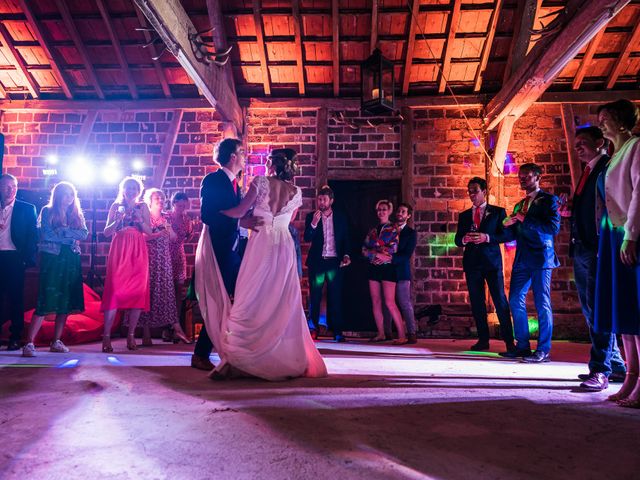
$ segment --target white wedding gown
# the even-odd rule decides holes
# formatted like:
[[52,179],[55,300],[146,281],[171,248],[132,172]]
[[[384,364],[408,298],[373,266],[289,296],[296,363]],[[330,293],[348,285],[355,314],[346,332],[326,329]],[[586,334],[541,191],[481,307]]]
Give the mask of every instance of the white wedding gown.
[[293,198],[274,216],[269,207],[269,180],[265,177],[256,177],[253,181],[257,190],[257,196],[254,206],[254,215],[264,218],[264,225],[257,231],[253,231],[247,246],[236,283],[234,303],[231,304],[223,283],[211,244],[207,226],[202,231],[196,253],[196,291],[206,327],[221,360],[212,374],[230,365],[251,375],[273,381],[302,376],[313,377],[323,377],[327,375],[326,367],[310,335],[303,308],[293,240],[288,228],[293,213],[302,203],[301,191],[299,187]]

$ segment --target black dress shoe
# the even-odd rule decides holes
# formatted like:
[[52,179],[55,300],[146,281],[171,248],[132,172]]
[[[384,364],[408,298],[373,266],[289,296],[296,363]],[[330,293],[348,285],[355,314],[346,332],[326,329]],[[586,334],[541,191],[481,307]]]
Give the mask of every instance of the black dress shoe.
[[537,363],[550,362],[550,353],[537,350],[534,353],[529,356],[525,356],[522,360],[527,363]]
[[623,383],[625,380],[626,376],[626,372],[612,372],[608,378],[609,383]]
[[13,351],[20,350],[21,348],[20,344],[16,341],[10,340],[12,341],[9,341],[7,348],[8,351]]
[[583,381],[587,380],[591,377],[592,373],[591,372],[588,374],[580,374],[576,377],[579,377],[577,378]]
[[211,361],[207,358],[206,358],[193,354],[191,358],[191,367],[197,369],[201,370],[210,371],[215,368]]
[[470,348],[471,351],[485,351],[490,349],[490,347],[489,342],[484,342],[478,341],[477,343],[473,344]]
[[408,334],[407,339],[407,344],[417,344],[417,335],[415,334]]
[[580,384],[580,387],[586,390],[591,391],[601,391],[609,387],[608,386],[609,382],[605,374],[598,372],[594,372],[588,376],[590,377]]
[[532,353],[530,349],[522,349],[514,348],[516,349],[505,351],[507,352],[500,352],[499,355],[506,358],[518,358],[522,357],[522,358],[531,356]]

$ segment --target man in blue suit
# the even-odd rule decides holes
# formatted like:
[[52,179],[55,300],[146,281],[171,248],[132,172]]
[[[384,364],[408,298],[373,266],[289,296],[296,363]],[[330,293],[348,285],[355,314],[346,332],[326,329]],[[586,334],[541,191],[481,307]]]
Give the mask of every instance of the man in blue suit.
[[9,317],[0,319],[0,327],[9,319],[11,323],[8,350],[18,350],[24,326],[24,287],[25,269],[35,265],[35,260],[37,240],[36,217],[36,210],[34,205],[16,199],[18,185],[16,177],[9,174],[0,175],[0,264],[4,268],[0,277],[0,311],[4,311],[2,303],[7,301]]
[[[242,198],[241,191],[237,181],[238,174],[243,171],[245,163],[245,152],[239,139],[227,138],[219,143],[217,150],[217,162],[221,167],[216,172],[208,174],[202,181],[201,190],[201,219],[209,228],[211,242],[224,284],[228,294],[233,297],[241,260],[239,250],[239,220],[222,214],[221,211],[237,206]],[[209,359],[213,346],[204,324],[194,349],[191,361],[191,367],[203,370],[212,370],[214,366]],[[254,228],[262,223],[260,218],[249,217],[240,221],[244,228]]]
[[[513,239],[518,242],[511,277],[509,301],[513,318],[516,343],[516,349],[502,355],[511,358],[522,357],[526,363],[550,362],[550,354],[553,324],[553,317],[550,296],[552,270],[560,265],[554,249],[554,238],[560,229],[559,198],[540,189],[539,185],[542,173],[541,167],[533,163],[528,163],[521,166],[518,173],[519,182],[522,190],[526,192],[526,197],[516,205],[512,214],[503,221],[507,241]],[[539,335],[536,351],[532,354],[530,348],[530,339],[526,306],[526,297],[530,286],[533,291],[535,305],[538,313]]]
[[471,346],[471,350],[476,351],[490,350],[485,293],[485,281],[488,286],[496,311],[500,326],[500,333],[508,352],[515,350],[509,305],[504,290],[502,256],[499,243],[503,241],[504,229],[502,222],[507,216],[504,208],[488,204],[486,200],[487,184],[483,178],[475,177],[468,182],[468,194],[473,206],[459,215],[455,244],[464,248],[463,264],[472,312],[477,328],[478,342]]

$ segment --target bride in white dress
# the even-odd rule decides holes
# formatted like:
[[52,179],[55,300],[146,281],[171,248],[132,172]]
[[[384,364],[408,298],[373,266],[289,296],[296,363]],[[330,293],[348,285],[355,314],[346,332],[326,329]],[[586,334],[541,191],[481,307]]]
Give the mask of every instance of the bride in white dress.
[[241,218],[253,207],[255,216],[263,217],[264,225],[251,234],[238,275],[233,306],[226,292],[210,242],[206,224],[201,235],[196,253],[196,291],[205,323],[221,361],[210,375],[215,378],[231,376],[235,371],[273,381],[302,376],[311,377],[323,377],[327,375],[326,367],[309,333],[303,307],[294,246],[288,226],[297,209],[302,203],[301,189],[290,183],[296,171],[295,152],[291,149],[279,149],[272,151],[270,173],[274,176],[254,178],[245,197],[237,207],[221,212],[232,217]]

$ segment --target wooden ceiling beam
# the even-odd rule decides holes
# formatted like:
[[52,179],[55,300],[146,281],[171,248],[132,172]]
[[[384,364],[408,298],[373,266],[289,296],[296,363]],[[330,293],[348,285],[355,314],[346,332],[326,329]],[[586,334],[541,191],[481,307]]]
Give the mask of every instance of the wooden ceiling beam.
[[409,90],[411,71],[413,60],[413,56],[415,45],[415,40],[417,27],[417,23],[419,18],[419,12],[420,0],[413,0],[411,9],[409,13],[409,35],[407,43],[403,76],[402,90],[401,91],[403,96],[407,96]]
[[305,69],[303,61],[302,30],[302,23],[300,13],[300,9],[299,0],[292,0],[292,16],[294,25],[295,37],[296,66],[298,81],[298,89],[301,96],[305,96]]
[[638,9],[635,21],[635,26],[624,45],[624,48],[614,65],[606,83],[606,89],[612,89],[623,70],[627,65],[631,51],[637,49],[640,42],[640,9]]
[[136,85],[132,75],[122,46],[116,33],[114,25],[107,8],[103,0],[95,0],[99,11],[105,24],[114,49],[119,62],[131,95],[133,99],[138,99],[139,97]]
[[15,68],[18,74],[23,78],[30,93],[33,98],[38,98],[40,94],[39,86],[29,71],[23,58],[13,44],[11,36],[6,27],[3,23],[0,23],[0,39],[3,45],[1,49],[7,58]]
[[[210,24],[212,29],[211,34],[216,51],[217,52],[222,52],[227,50],[228,46],[228,41],[224,25],[224,20],[220,0],[206,0],[207,11]],[[227,78],[228,84],[231,88],[234,96],[237,96],[231,61],[228,61],[222,68]]]
[[340,91],[340,42],[339,28],[340,24],[339,9],[339,0],[332,0],[332,50],[333,56],[332,61],[333,83],[333,91],[334,97],[339,97]]
[[604,35],[606,29],[605,25],[596,35],[591,41],[588,46],[582,59],[579,67],[573,80],[572,85],[572,90],[578,90],[585,76],[586,72],[601,41]]
[[59,68],[52,51],[49,46],[45,38],[39,22],[35,15],[30,3],[31,0],[18,0],[19,5],[27,19],[28,23],[31,28],[36,39],[39,43],[49,62],[56,78],[62,90],[67,98],[71,99],[73,96],[70,88],[60,68]]
[[[164,69],[161,64],[160,59],[154,60],[158,55],[158,51],[154,43],[148,47],[150,55],[153,62],[155,71],[160,83],[163,93],[166,98],[171,98],[172,96],[170,88]],[[141,28],[145,29],[148,28],[148,23],[139,7],[134,4],[135,11]],[[143,30],[143,35],[147,44],[150,44],[153,38],[149,31]]]
[[0,81],[0,98],[2,99],[6,99],[7,97],[7,93],[4,87]]
[[264,27],[262,19],[261,6],[261,0],[253,0],[253,15],[254,19],[258,50],[262,74],[265,95],[271,95],[271,83],[267,57],[264,31]]
[[559,23],[556,33],[548,35],[540,39],[526,57],[525,61],[487,106],[485,120],[486,129],[493,130],[506,115],[518,118],[540,97],[556,77],[575,56],[630,0],[608,0],[606,4],[601,0],[572,0],[567,7],[566,14],[553,20]]
[[480,91],[484,72],[486,68],[496,31],[498,19],[500,15],[503,2],[503,0],[496,0],[496,3],[491,15],[488,25],[487,37],[484,43],[480,58],[480,62],[477,69],[474,80],[474,87],[473,91],[476,92]]
[[534,25],[537,15],[539,0],[518,1],[514,17],[514,33],[509,52],[508,58],[503,77],[503,83],[506,83],[523,61],[530,43],[531,37],[531,31]]
[[56,4],[61,14],[64,23],[73,41],[75,46],[80,54],[84,66],[89,79],[95,90],[97,95],[101,99],[105,99],[104,93],[98,81],[93,65],[89,59],[89,55],[79,32],[76,27],[67,4],[66,0],[56,0]]
[[244,131],[244,117],[236,96],[222,69],[213,64],[208,64],[198,60],[192,50],[192,44],[189,36],[195,34],[197,31],[179,0],[134,0],[166,45],[168,50],[173,54],[205,97],[225,121],[231,122],[234,126],[238,135],[242,135]]
[[372,0],[371,21],[371,26],[370,49],[370,54],[377,48],[378,38],[378,14],[379,10],[378,5],[378,0]]
[[448,35],[444,45],[444,55],[441,69],[440,70],[440,76],[438,90],[439,93],[444,93],[451,68],[451,60],[453,48],[453,45],[460,20],[461,12],[461,6],[462,0],[454,0],[453,8],[449,16],[449,22]]

